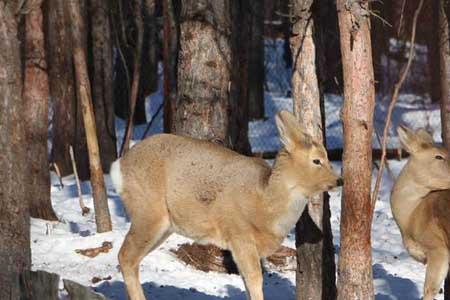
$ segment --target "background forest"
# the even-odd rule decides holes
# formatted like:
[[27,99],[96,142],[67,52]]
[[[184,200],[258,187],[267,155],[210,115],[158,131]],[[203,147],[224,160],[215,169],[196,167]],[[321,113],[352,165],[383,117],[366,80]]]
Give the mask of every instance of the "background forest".
[[[129,226],[129,220],[108,175],[111,163],[144,138],[163,132],[209,140],[249,156],[261,157],[272,163],[280,146],[273,116],[281,109],[291,110],[310,133],[324,142],[335,169],[342,169],[344,189],[314,198],[278,252],[265,261],[264,290],[267,299],[420,299],[424,280],[424,266],[412,260],[402,245],[401,236],[390,211],[389,194],[396,177],[406,162],[395,129],[400,124],[427,129],[438,142],[448,146],[450,139],[450,82],[449,3],[445,0],[314,0],[9,0],[0,1],[0,299],[126,299],[126,293],[117,260],[117,253]],[[141,280],[148,297],[158,299],[245,299],[245,289],[229,254],[215,247],[198,245],[183,237],[174,236],[143,261]],[[450,288],[441,291],[437,298],[450,300]]]

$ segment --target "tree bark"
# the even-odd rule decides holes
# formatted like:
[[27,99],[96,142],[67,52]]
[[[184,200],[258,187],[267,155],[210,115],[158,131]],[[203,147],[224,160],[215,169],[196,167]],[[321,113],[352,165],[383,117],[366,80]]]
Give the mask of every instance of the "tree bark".
[[50,220],[58,220],[53,210],[50,195],[50,185],[49,164],[47,147],[48,133],[48,109],[49,89],[44,41],[41,4],[42,6],[42,0],[28,0],[26,3],[26,8],[28,12],[25,16],[25,65],[23,95],[25,105],[24,109],[27,127],[25,126],[27,142],[27,160],[29,164],[29,172],[27,172],[26,188],[30,199],[30,214],[32,217]]
[[[229,1],[202,1],[198,3],[192,0],[184,1],[181,9],[180,32],[180,47],[178,61],[178,95],[176,113],[175,129],[177,134],[191,136],[217,142],[224,145],[228,145],[227,133],[228,123],[229,92],[228,88],[231,77],[230,71],[231,65],[231,46],[229,42],[231,25]],[[206,20],[200,20],[201,15]]]
[[27,143],[24,122],[25,117],[24,112],[25,105],[22,95],[22,77],[20,49],[18,37],[18,22],[16,18],[17,2],[1,0],[0,5],[0,130],[0,199],[0,262],[0,299],[11,300],[19,299],[20,293],[18,282],[19,274],[31,267],[29,208],[28,201],[26,201],[26,191],[24,183],[26,179],[27,168],[26,151]]
[[[439,50],[440,72],[440,77],[441,99],[440,103],[441,107],[441,116],[442,138],[448,150],[450,147],[450,30],[449,28],[450,24],[448,20],[450,13],[450,4],[448,0],[439,0],[438,17],[438,24]],[[444,295],[444,300],[450,300],[450,271],[445,282]]]
[[86,53],[82,41],[82,20],[79,0],[69,0],[68,6],[72,28],[73,48],[73,60],[75,65],[76,79],[79,97],[81,104],[83,115],[84,127],[85,127],[89,158],[91,175],[91,181],[93,192],[95,214],[96,216],[97,232],[102,232],[111,231],[111,220],[109,212],[106,192],[101,164],[98,141],[96,134],[96,127],[91,94],[91,88],[88,75],[86,60]]
[[76,98],[74,84],[73,64],[71,54],[71,44],[69,26],[66,26],[65,9],[65,5],[63,0],[47,0],[45,4],[44,16],[46,48],[51,103],[53,108],[52,139],[52,161],[58,165],[62,176],[65,176],[72,173],[72,169],[69,151],[69,146],[74,143],[76,136],[75,130],[76,126],[75,114],[76,106]]
[[114,108],[113,95],[113,65],[112,38],[110,22],[111,8],[107,1],[99,0],[90,0],[90,15],[92,46],[93,69],[92,76],[92,85],[93,101],[95,113],[97,133],[99,141],[100,152],[102,155],[102,165],[103,171],[109,173],[109,169],[111,164],[117,157]]
[[[296,226],[297,262],[296,285],[297,299],[336,299],[334,252],[330,221],[329,202],[328,194],[324,194],[312,198],[308,206]],[[324,98],[318,81],[319,61],[316,57],[316,40],[317,33],[315,29],[312,8],[313,0],[299,0],[294,2],[291,13],[299,19],[293,26],[290,41],[293,65],[292,86],[294,105],[294,113],[310,134],[320,141],[324,141],[324,118],[321,108]]]
[[344,133],[343,175],[344,181],[341,218],[341,236],[338,278],[338,299],[346,300],[355,299],[374,299],[371,251],[372,204],[370,195],[371,189],[371,172],[372,160],[371,156],[373,125],[374,101],[375,95],[369,22],[368,1],[353,1],[337,0],[337,6],[339,23],[344,80],[343,128]]
[[178,60],[179,38],[178,9],[178,1],[174,0],[163,0],[163,13],[164,17],[163,32],[164,37],[163,40],[163,54],[164,84],[163,88],[164,98],[164,132],[168,133],[171,132],[175,132],[175,124],[174,120],[176,113],[177,89],[177,66]]

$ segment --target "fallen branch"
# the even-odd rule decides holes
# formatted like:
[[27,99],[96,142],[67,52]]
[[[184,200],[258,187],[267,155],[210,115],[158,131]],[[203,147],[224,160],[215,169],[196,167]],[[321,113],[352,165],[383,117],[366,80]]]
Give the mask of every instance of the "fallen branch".
[[76,181],[77,189],[79,197],[79,203],[82,213],[83,217],[84,216],[89,213],[90,209],[89,208],[85,206],[84,201],[82,196],[82,192],[79,178],[78,174],[75,160],[74,155],[73,148],[70,144],[69,148],[69,152],[72,164],[74,174]]
[[382,145],[382,154],[380,162],[380,167],[377,174],[376,182],[374,190],[372,196],[372,211],[374,209],[380,186],[386,158],[386,150],[388,134],[389,129],[391,121],[393,110],[398,98],[399,93],[409,71],[412,61],[414,57],[414,49],[417,23],[418,17],[422,8],[424,0],[420,0],[419,4],[415,11],[413,20],[411,37],[410,42],[410,47],[408,60],[406,66],[404,67],[400,77],[398,81],[395,85],[390,104],[389,104],[387,117],[386,118],[386,122],[384,127]]
[[111,248],[112,250],[113,246],[112,242],[106,241],[102,243],[102,246],[93,248],[81,249],[76,249],[75,252],[82,255],[92,258],[95,257],[101,253],[108,253]]

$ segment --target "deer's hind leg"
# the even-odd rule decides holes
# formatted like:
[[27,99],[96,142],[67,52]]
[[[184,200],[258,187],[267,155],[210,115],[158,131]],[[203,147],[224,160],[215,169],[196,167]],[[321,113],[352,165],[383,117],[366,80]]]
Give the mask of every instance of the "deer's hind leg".
[[139,276],[139,265],[142,259],[150,252],[159,246],[171,233],[171,226],[167,208],[163,199],[139,200],[134,197],[134,199],[125,199],[130,203],[129,201],[135,201],[140,204],[140,208],[133,210],[131,217],[131,226],[129,231],[126,236],[119,253],[119,262],[130,300],[145,300],[144,292],[140,283]]
[[447,249],[436,249],[427,254],[427,259],[426,276],[424,288],[424,300],[433,300],[440,288],[448,272],[449,268],[449,254]]

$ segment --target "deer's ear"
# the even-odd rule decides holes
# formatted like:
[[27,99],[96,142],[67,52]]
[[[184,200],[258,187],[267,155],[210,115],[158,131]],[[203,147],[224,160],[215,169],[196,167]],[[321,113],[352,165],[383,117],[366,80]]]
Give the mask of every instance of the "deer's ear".
[[404,126],[400,126],[396,129],[398,134],[402,145],[405,150],[410,153],[413,154],[419,151],[429,145],[433,143],[433,139],[426,131],[422,129],[415,132],[408,128]]
[[310,147],[312,144],[312,139],[310,135],[305,132],[298,121],[293,114],[284,110],[279,112],[276,116],[276,124],[280,135],[280,139],[286,150],[289,152],[298,147]]

